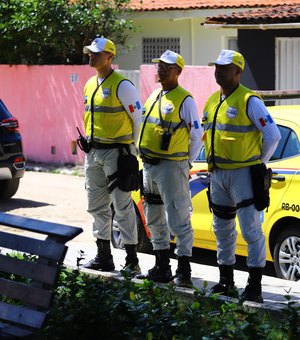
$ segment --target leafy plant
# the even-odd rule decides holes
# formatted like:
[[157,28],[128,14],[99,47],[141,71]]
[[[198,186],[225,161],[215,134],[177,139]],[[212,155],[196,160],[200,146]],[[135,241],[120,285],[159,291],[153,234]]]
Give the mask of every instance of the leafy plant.
[[241,305],[227,302],[222,303],[214,297],[203,299],[204,291],[196,291],[193,299],[188,299],[178,294],[172,285],[162,288],[151,281],[146,280],[141,284],[132,283],[129,278],[119,281],[87,275],[77,270],[63,268],[53,307],[50,313],[48,324],[44,331],[42,339],[175,339],[251,339],[255,338],[264,339],[295,339],[300,336],[299,323],[299,307],[291,305],[285,317],[275,321],[267,312],[259,311],[245,311]]
[[120,46],[118,53],[123,48],[129,48],[126,44],[127,35],[136,28],[129,18],[131,11],[128,6],[130,0],[78,0],[74,1],[62,0],[6,0],[0,2],[0,63],[5,64],[84,64],[86,60],[83,55],[82,50],[83,46],[89,44],[98,35],[102,35],[111,39]]

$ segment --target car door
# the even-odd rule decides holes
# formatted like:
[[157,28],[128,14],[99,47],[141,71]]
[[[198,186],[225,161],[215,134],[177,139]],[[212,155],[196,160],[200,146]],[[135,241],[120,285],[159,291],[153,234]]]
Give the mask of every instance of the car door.
[[194,246],[200,248],[216,250],[216,239],[213,231],[212,224],[212,213],[209,208],[208,198],[207,194],[208,190],[209,176],[207,170],[207,165],[205,155],[205,151],[204,146],[200,152],[199,156],[195,162],[191,172],[190,187],[193,208],[192,213],[191,220],[192,226],[194,230]]

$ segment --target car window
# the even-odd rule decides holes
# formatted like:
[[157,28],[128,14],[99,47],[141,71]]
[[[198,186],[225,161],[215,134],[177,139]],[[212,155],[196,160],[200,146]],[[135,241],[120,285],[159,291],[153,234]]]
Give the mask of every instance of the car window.
[[291,131],[291,133],[287,141],[286,146],[283,153],[283,158],[294,156],[299,154],[300,152],[300,144],[297,136],[295,132],[293,131]]
[[291,157],[300,154],[300,143],[296,133],[291,129],[280,125],[278,125],[281,135],[281,139],[272,157],[271,156],[271,160],[277,160],[279,159]]
[[206,159],[205,153],[205,149],[204,146],[202,146],[198,156],[196,159],[196,161],[205,161]]

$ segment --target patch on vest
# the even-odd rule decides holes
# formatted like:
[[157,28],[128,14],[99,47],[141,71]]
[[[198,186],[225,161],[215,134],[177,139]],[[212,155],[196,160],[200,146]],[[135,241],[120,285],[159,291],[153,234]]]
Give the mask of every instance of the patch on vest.
[[102,97],[105,98],[109,97],[110,95],[110,89],[108,88],[103,88],[102,93]]
[[166,115],[171,113],[173,110],[174,106],[170,104],[165,104],[162,108],[162,113]]
[[237,108],[231,107],[229,107],[226,113],[228,117],[228,118],[232,119],[236,117],[238,115],[238,111]]

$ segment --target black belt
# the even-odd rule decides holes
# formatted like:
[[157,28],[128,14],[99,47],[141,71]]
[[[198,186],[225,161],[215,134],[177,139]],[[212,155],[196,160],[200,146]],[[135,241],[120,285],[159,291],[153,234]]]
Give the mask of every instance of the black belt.
[[106,143],[102,143],[93,141],[89,143],[92,148],[99,149],[108,149],[119,148],[124,146],[124,144],[118,143],[109,143],[111,144]]
[[147,164],[154,165],[155,165],[159,164],[160,160],[160,158],[149,158],[144,156],[143,158],[142,156],[142,161]]

